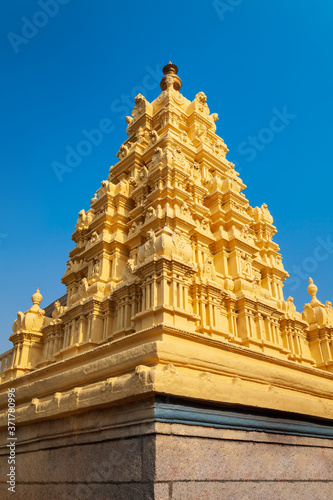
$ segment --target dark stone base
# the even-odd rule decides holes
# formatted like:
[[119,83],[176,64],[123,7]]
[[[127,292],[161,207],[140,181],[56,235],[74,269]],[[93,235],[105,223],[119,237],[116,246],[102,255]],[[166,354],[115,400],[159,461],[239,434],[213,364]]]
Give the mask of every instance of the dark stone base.
[[241,408],[224,408],[160,397],[125,404],[121,406],[97,409],[60,419],[22,426],[17,429],[16,461],[16,496],[7,490],[5,474],[9,473],[7,441],[2,438],[0,451],[1,471],[1,499],[12,498],[16,500],[56,499],[63,500],[133,500],[219,500],[226,497],[235,500],[257,499],[284,500],[327,500],[332,498],[333,474],[333,429],[329,422],[306,420],[295,415],[274,414]]

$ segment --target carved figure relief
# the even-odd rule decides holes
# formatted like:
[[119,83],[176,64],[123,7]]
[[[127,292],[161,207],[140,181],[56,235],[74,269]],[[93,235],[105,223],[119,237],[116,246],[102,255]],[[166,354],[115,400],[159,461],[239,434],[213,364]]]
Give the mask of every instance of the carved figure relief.
[[95,192],[94,196],[90,201],[91,205],[93,205],[98,199],[98,194],[96,193]]
[[130,177],[129,180],[129,184],[132,188],[136,188],[138,186],[138,182],[135,178],[134,180],[134,177]]
[[80,282],[76,293],[74,293],[71,297],[71,301],[70,299],[71,304],[72,304],[81,299],[87,297],[88,282],[86,278],[83,278]]
[[241,187],[237,181],[237,180],[233,178],[231,179],[230,180],[230,186],[232,190],[238,193],[241,191]]
[[250,227],[248,225],[244,225],[241,230],[240,237],[247,241],[251,239],[252,236]]
[[86,218],[85,210],[81,210],[79,213],[78,219],[76,225],[75,224],[75,229],[79,229],[84,225]]
[[220,156],[225,156],[224,154],[224,150],[223,146],[221,142],[216,142],[213,144],[213,148],[212,148],[215,155]]
[[180,137],[181,141],[185,143],[185,144],[189,142],[189,139],[187,133],[184,131],[183,130],[180,134]]
[[152,206],[148,208],[145,219],[145,223],[147,222],[154,217],[155,217],[156,213],[155,209]]
[[181,233],[178,229],[175,229],[172,235],[172,240],[174,248],[173,250],[173,254],[183,258],[184,256],[185,241],[184,240]]
[[195,97],[195,100],[197,104],[197,109],[201,112],[207,115],[209,115],[209,109],[207,103],[207,98],[204,92],[200,91]]
[[130,137],[134,134],[134,126],[133,128],[134,122],[134,118],[130,116],[126,116],[125,119],[126,123],[128,123],[128,125],[126,129],[126,132],[129,138]]
[[125,158],[128,154],[128,148],[127,146],[123,144],[120,149],[116,156],[121,160]]
[[93,268],[93,273],[91,274],[95,275],[98,275],[100,270],[100,266],[99,259],[97,259],[94,261]]
[[283,268],[282,259],[282,255],[278,254],[275,257],[275,263],[276,267],[281,268]]
[[134,222],[133,223],[129,230],[128,235],[128,236],[132,236],[137,230],[137,224],[138,223]]
[[185,167],[187,163],[184,155],[180,147],[176,147],[173,151],[173,158],[174,162],[181,166]]
[[201,177],[200,172],[200,164],[198,162],[194,162],[194,163],[191,170],[191,174],[194,180],[199,181]]
[[244,275],[249,276],[251,275],[251,261],[249,256],[243,252],[241,255],[241,271]]
[[134,260],[133,258],[129,258],[126,264],[125,270],[122,277],[124,281],[127,281],[132,279],[133,277],[133,271],[135,267]]
[[263,219],[270,223],[273,223],[273,218],[270,213],[268,209],[267,204],[263,203],[261,207],[261,211]]
[[147,232],[147,240],[145,244],[141,247],[140,248],[138,252],[138,258],[139,262],[144,262],[145,259],[154,254],[156,249],[155,246],[155,242],[156,238],[155,233],[152,229]]
[[102,187],[99,190],[99,197],[101,197],[108,191],[109,181],[105,180],[104,179],[101,183]]
[[143,165],[140,170],[139,173],[139,182],[141,183],[145,180],[147,179],[148,175],[148,170],[146,166],[144,165]]
[[91,244],[93,244],[97,241],[99,236],[97,232],[95,231],[94,231],[91,236],[90,241]]
[[208,218],[203,218],[201,222],[201,228],[205,231],[210,229],[210,222]]
[[146,139],[146,133],[143,127],[140,126],[137,131],[136,137],[136,141],[138,144],[142,144]]
[[260,294],[261,286],[261,281],[259,277],[257,275],[254,279],[253,283],[253,287],[252,288],[255,295],[258,296]]
[[156,130],[152,130],[151,132],[150,130],[149,137],[149,143],[153,145],[156,144],[156,143],[158,139],[158,132],[157,134]]
[[182,215],[186,216],[184,217],[189,217],[191,216],[191,212],[187,203],[184,201],[182,205],[180,210]]
[[210,257],[207,257],[202,267],[202,276],[207,279],[214,281],[216,281],[216,277],[217,278],[214,264],[214,260]]
[[292,317],[294,316],[296,312],[296,308],[293,301],[294,301],[293,297],[289,296],[285,304],[286,304],[286,312],[287,316]]
[[135,107],[133,108],[132,115],[135,120],[144,112],[145,108],[146,99],[145,98],[142,94],[138,94],[135,98],[134,100],[135,104]]
[[156,148],[151,161],[150,166],[151,170],[153,168],[161,162],[161,159],[163,154],[163,150],[159,147],[157,148]]
[[196,127],[195,130],[195,134],[196,138],[200,141],[204,141],[206,140],[207,128],[203,123],[199,123]]
[[59,316],[64,312],[66,308],[63,306],[61,306],[59,300],[58,300],[54,302],[54,309],[52,313],[52,318],[55,323],[59,321],[60,321]]
[[333,311],[332,304],[330,301],[326,301],[325,305],[326,315],[327,321],[326,319],[326,324],[331,327],[333,326]]

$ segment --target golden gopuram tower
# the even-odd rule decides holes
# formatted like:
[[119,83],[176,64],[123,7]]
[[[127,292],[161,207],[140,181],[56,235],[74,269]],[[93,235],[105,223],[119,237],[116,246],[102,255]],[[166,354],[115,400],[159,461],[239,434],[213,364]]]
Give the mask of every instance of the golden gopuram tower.
[[[178,67],[170,62],[163,69],[162,92],[151,104],[139,93],[131,115],[126,117],[128,138],[121,146],[116,161],[90,201],[90,210],[80,210],[72,238],[76,246],[71,250],[62,282],[66,285],[68,294],[42,310],[39,289],[32,297],[32,306],[27,312],[18,312],[10,338],[14,348],[0,356],[1,378],[1,498],[11,498],[10,479],[15,483],[15,500],[40,499],[185,500],[200,499],[332,499],[333,460],[333,310],[330,302],[322,303],[316,298],[317,288],[309,278],[309,303],[298,313],[291,297],[283,297],[283,282],[288,276],[277,244],[273,240],[276,230],[267,204],[252,208],[243,192],[246,187],[227,156],[227,145],[216,133],[217,113],[210,113],[205,93],[199,92],[192,102],[182,95]],[[6,430],[13,426],[8,408],[9,394],[15,399],[15,437]],[[15,447],[14,469],[9,470],[10,445]]]

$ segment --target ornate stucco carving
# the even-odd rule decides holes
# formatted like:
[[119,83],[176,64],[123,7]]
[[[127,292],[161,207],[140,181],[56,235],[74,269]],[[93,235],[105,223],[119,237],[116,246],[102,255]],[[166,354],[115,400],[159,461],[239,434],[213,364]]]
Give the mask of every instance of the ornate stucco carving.
[[[180,94],[181,83],[176,66],[170,63],[165,68],[161,84],[162,94],[151,103],[141,94],[136,96],[131,116],[126,117],[128,138],[119,148],[117,163],[110,167],[107,180],[103,180],[90,202],[90,208],[79,212],[72,238],[74,242],[62,281],[67,289],[67,306],[55,301],[52,317],[47,318],[39,305],[42,297],[38,291],[33,297],[33,305],[26,313],[20,312],[13,326],[14,351],[6,358],[6,378],[13,377],[76,355],[101,345],[127,338],[126,350],[130,344],[128,338],[155,329],[177,329],[179,335],[206,342],[214,358],[217,344],[222,353],[226,344],[243,350],[244,357],[253,352],[281,362],[291,362],[297,367],[316,367],[333,372],[333,310],[330,302],[322,303],[316,298],[317,289],[311,281],[308,289],[312,300],[305,305],[303,313],[297,312],[292,297],[283,298],[283,282],[289,275],[284,269],[278,245],[273,241],[276,231],[267,204],[252,208],[243,192],[246,187],[232,163],[225,158],[228,152],[226,144],[216,133],[217,113],[210,113],[205,93],[199,91],[192,102]],[[79,407],[82,390],[67,396],[56,396],[55,408],[66,398],[74,408]],[[149,377],[176,377],[173,369],[149,371]],[[144,382],[147,370],[137,369],[135,381]],[[200,355],[191,339],[187,345],[194,350],[193,359]],[[124,381],[121,377],[111,383],[113,389]],[[43,402],[32,407],[38,411]],[[110,389],[104,384],[104,394]]]

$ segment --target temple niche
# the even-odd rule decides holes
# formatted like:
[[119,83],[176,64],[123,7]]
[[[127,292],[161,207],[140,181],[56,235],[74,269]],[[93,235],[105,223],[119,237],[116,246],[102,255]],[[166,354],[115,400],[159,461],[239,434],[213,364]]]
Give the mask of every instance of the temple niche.
[[88,211],[80,210],[72,238],[76,246],[70,251],[66,271],[61,281],[67,286],[67,304],[61,307],[56,302],[51,317],[36,321],[18,336],[18,319],[14,324],[12,337],[15,354],[2,372],[4,379],[62,360],[108,342],[163,324],[186,330],[217,341],[226,341],[255,351],[326,370],[333,370],[331,340],[332,309],[330,303],[320,305],[312,299],[302,314],[297,312],[291,297],[285,300],[283,296],[283,282],[289,276],[283,266],[278,246],[273,240],[276,229],[267,205],[252,208],[243,192],[246,186],[227,157],[227,145],[216,133],[217,114],[210,112],[205,94],[200,91],[192,102],[179,93],[182,84],[176,66],[170,63],[165,67],[161,86],[162,92],[151,104],[140,93],[136,98],[131,117],[126,117],[128,138],[121,146],[117,155],[119,161],[110,168],[108,177],[94,195]]

